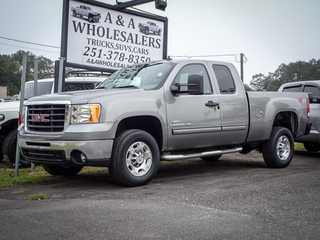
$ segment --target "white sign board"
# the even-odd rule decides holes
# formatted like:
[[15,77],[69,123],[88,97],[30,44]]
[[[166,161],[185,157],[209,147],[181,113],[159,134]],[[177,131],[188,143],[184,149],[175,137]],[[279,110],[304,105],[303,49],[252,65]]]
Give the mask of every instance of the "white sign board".
[[100,68],[116,70],[125,66],[138,63],[164,59],[164,47],[166,47],[165,25],[164,21],[157,20],[134,14],[91,4],[84,1],[79,1],[69,0],[69,7],[66,60],[66,62],[76,65],[83,66],[89,68]]

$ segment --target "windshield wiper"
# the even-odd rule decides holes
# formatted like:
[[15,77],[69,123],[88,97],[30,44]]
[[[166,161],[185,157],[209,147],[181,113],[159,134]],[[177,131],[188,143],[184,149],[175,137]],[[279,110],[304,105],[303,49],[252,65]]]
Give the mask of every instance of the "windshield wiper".
[[114,86],[111,88],[130,88],[141,89],[135,85],[127,85],[125,86]]

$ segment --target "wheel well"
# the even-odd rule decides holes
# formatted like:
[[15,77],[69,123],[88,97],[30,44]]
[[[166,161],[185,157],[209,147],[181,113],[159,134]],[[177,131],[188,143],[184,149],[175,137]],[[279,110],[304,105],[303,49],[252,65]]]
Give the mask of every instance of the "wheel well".
[[161,124],[158,118],[151,116],[137,116],[135,117],[130,117],[122,120],[119,124],[116,132],[116,136],[117,136],[122,132],[125,130],[132,129],[138,129],[143,130],[149,133],[156,141],[160,150],[162,147],[162,143],[163,137]]
[[277,114],[274,120],[273,126],[275,127],[277,126],[281,126],[285,127],[289,129],[293,135],[294,138],[297,134],[298,126],[298,122],[296,114],[292,112],[281,112]]
[[3,124],[0,131],[2,135],[6,135],[13,130],[17,129],[18,127],[18,119],[12,119]]

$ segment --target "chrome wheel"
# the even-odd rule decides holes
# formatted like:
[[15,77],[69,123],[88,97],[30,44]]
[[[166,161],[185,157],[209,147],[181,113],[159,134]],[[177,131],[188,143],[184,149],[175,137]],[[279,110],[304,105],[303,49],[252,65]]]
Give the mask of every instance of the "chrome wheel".
[[152,153],[149,146],[146,143],[142,142],[134,142],[128,149],[126,155],[126,164],[127,168],[132,175],[140,177],[143,176],[148,173],[152,165]]
[[290,142],[287,136],[283,135],[278,139],[277,144],[277,155],[281,161],[286,160],[290,154],[290,146],[291,148]]

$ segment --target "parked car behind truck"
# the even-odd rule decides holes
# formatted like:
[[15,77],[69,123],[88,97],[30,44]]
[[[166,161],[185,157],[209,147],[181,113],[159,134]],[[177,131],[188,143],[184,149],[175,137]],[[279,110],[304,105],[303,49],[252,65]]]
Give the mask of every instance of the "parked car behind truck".
[[313,98],[310,105],[310,120],[312,124],[311,131],[309,135],[302,136],[294,140],[297,142],[303,143],[306,150],[312,152],[316,152],[320,151],[320,80],[315,80],[313,81],[302,81],[283,84],[278,91],[283,92],[299,92],[312,93]]
[[47,172],[54,175],[75,175],[85,166],[108,166],[111,174],[118,183],[128,186],[137,186],[149,183],[157,173],[160,160],[174,160],[197,157],[207,160],[217,160],[222,154],[236,152],[247,153],[254,149],[260,150],[268,167],[280,168],[288,166],[292,159],[294,148],[294,139],[302,136],[310,131],[308,115],[308,93],[245,92],[242,82],[234,66],[229,63],[200,60],[163,60],[129,66],[118,71],[101,83],[96,89],[85,92],[71,92],[35,97],[24,103],[23,122],[20,126],[18,139],[21,152],[26,160],[42,165]]

